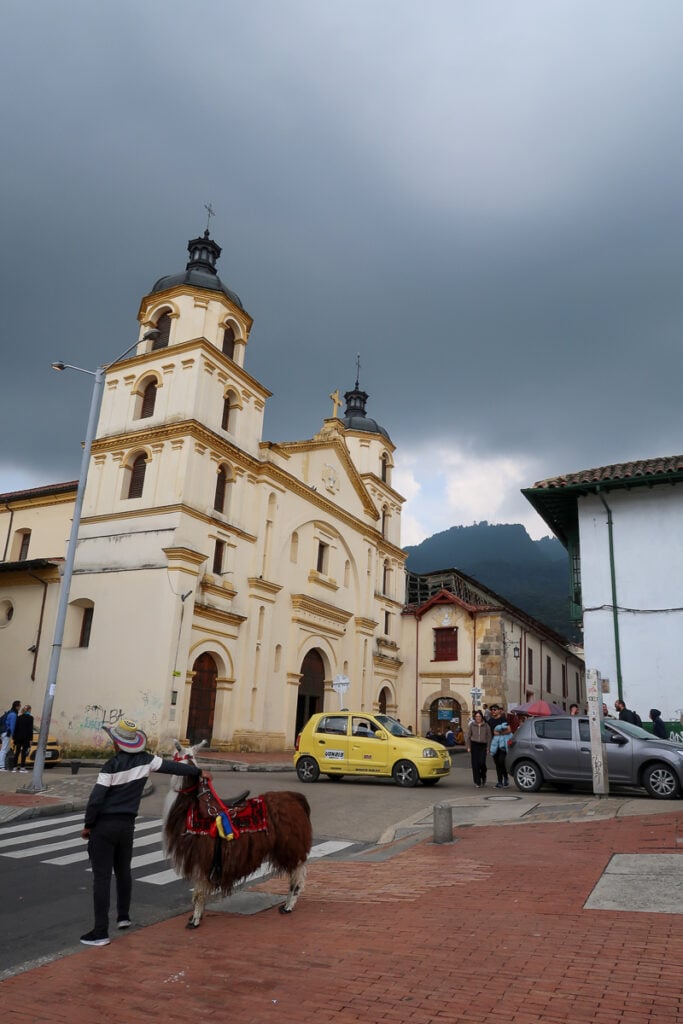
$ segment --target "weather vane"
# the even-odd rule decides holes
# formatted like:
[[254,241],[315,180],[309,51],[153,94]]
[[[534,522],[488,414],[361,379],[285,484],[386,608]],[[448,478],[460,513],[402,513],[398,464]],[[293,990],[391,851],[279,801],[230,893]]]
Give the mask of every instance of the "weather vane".
[[204,204],[204,207],[207,211],[207,226],[206,230],[209,231],[210,227],[210,221],[211,217],[216,215],[215,214],[210,201],[208,204]]

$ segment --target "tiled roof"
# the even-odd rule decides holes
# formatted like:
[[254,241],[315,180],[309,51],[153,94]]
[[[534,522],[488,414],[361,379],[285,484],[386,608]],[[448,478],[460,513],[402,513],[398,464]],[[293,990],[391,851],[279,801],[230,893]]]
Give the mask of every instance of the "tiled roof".
[[70,491],[76,491],[78,484],[78,480],[62,483],[52,484],[0,494],[0,502],[3,504],[10,502],[22,500],[29,500],[32,498],[66,493]]
[[617,464],[585,470],[536,482],[531,489],[552,489],[612,482],[619,482],[623,484],[629,481],[643,483],[683,472],[683,455],[669,456]]

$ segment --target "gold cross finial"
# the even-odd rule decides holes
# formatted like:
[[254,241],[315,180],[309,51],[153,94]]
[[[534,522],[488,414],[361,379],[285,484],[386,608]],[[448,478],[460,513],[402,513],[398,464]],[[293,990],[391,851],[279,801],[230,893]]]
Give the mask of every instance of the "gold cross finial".
[[338,408],[342,405],[342,401],[340,397],[339,390],[337,389],[333,392],[329,396],[333,403],[333,417],[336,418],[338,417]]

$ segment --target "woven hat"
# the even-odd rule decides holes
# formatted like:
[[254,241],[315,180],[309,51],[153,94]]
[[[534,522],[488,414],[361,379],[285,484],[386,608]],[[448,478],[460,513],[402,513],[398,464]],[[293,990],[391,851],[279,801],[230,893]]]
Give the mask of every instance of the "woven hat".
[[123,751],[130,753],[138,752],[144,749],[147,743],[147,738],[145,733],[139,729],[134,721],[125,719],[121,719],[113,728],[103,727],[115,744],[120,747]]

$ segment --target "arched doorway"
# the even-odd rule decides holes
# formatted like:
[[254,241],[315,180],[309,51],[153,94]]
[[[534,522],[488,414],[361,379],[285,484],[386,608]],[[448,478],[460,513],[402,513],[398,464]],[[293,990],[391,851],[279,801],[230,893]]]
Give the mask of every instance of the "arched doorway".
[[391,699],[391,693],[388,687],[383,687],[379,694],[378,703],[378,712],[381,714],[387,714],[387,706]]
[[217,665],[211,654],[205,653],[197,658],[193,666],[193,678],[191,690],[187,729],[187,734],[190,744],[195,744],[203,740],[210,744],[213,730],[217,683]]
[[304,658],[301,668],[301,679],[298,690],[296,718],[295,737],[299,734],[303,727],[312,715],[323,710],[324,696],[324,684],[325,672],[323,660],[319,652],[315,649],[308,652]]
[[463,730],[461,706],[459,702],[453,698],[449,697],[440,697],[431,702],[429,713],[429,724],[432,731],[438,733],[447,731],[452,720],[456,719],[456,726],[453,731],[457,734],[458,730]]

